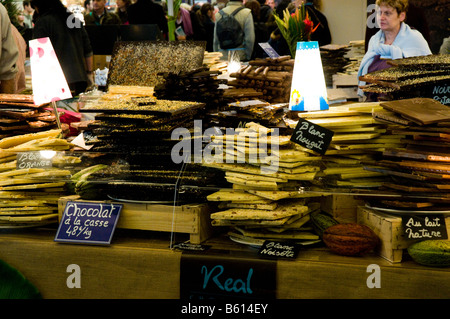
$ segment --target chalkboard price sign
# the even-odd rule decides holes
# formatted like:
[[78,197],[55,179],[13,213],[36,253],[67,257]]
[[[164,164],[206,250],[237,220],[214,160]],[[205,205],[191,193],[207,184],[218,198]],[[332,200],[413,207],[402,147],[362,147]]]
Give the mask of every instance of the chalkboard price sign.
[[308,121],[304,119],[299,119],[299,120],[291,137],[291,141],[300,145],[308,149],[310,149],[322,155],[326,152],[334,134],[334,132],[325,128]]
[[68,201],[65,208],[55,239],[58,242],[68,242],[94,244],[110,244],[123,204],[83,202]]
[[300,249],[300,245],[292,243],[284,242],[269,241],[265,241],[260,249],[259,248],[258,254],[261,256],[271,258],[283,258],[292,259],[296,257]]
[[52,159],[56,152],[54,151],[33,151],[29,152],[22,152],[17,154],[16,159],[16,169],[39,168],[51,168],[53,164]]
[[441,215],[427,215],[426,216],[418,215],[402,216],[402,224],[407,241],[408,240],[416,240],[439,239],[447,239],[448,237],[445,219],[445,216]]

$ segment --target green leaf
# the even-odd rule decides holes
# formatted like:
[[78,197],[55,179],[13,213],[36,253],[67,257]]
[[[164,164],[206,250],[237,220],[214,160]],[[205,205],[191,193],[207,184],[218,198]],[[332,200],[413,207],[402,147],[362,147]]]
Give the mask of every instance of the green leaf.
[[35,286],[28,281],[20,272],[5,262],[0,260],[0,299],[40,299],[42,298],[40,293]]

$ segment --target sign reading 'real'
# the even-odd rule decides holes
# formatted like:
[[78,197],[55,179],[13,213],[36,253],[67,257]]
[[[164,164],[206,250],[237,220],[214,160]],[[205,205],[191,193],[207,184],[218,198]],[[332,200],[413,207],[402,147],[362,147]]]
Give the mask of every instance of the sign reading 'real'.
[[58,242],[68,242],[94,244],[110,244],[123,204],[82,202],[68,201],[65,208],[55,239]]

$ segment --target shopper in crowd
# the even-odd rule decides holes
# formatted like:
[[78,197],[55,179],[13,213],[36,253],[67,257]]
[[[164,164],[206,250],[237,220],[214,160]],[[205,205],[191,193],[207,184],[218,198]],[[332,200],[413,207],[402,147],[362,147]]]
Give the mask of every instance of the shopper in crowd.
[[90,0],[85,0],[84,3],[84,14],[89,14],[92,10],[92,1]]
[[[275,20],[273,20],[274,26],[269,38],[268,42],[275,51],[281,56],[290,55],[290,51],[289,46],[276,25]],[[291,0],[282,0],[276,7],[273,14],[278,16],[282,18],[285,10],[289,8],[292,4]]]
[[[411,3],[408,4],[407,14],[404,22],[411,28],[419,31],[427,41],[430,46],[431,41],[430,32],[429,26],[423,9],[418,7]],[[367,53],[368,45],[370,39],[373,35],[379,31],[379,28],[372,24],[367,24],[366,28],[365,37],[365,50]],[[376,0],[369,0],[374,4]]]
[[[233,48],[233,50],[239,49],[237,51],[240,57],[241,61],[247,61],[251,59],[253,48],[255,41],[255,34],[253,21],[253,17],[250,9],[244,7],[243,9],[238,12],[235,16],[236,19],[239,23],[244,33],[244,40],[242,44],[237,48]],[[243,7],[243,0],[230,0],[226,5],[224,9],[222,9],[225,14],[230,14],[240,7]],[[221,18],[221,14],[219,11],[215,16],[215,28],[214,32],[213,45],[214,51],[224,51],[220,46],[219,39],[217,33],[217,25]]]
[[28,29],[33,27],[33,22],[32,24],[34,9],[31,7],[30,2],[31,1],[23,1],[23,9],[24,23]]
[[175,24],[176,27],[179,31],[179,27],[182,31],[183,35],[180,34],[176,32],[177,38],[179,40],[192,40],[194,35],[193,30],[190,12],[189,10],[181,6],[180,6]]
[[62,4],[60,0],[31,0],[31,3],[35,9],[34,21],[33,38],[40,38],[49,37],[64,74],[67,82],[71,90],[76,95],[83,92],[88,88],[94,84],[93,71],[93,54],[91,45],[87,34],[81,22],[73,24],[78,27],[69,26],[67,22],[72,13]]
[[271,15],[272,15],[273,9],[267,4],[267,0],[258,0],[258,1],[260,5],[260,21],[264,23],[266,23],[268,22]]
[[194,4],[190,9],[189,11],[191,22],[193,33],[192,40],[197,41],[206,41],[206,31],[201,21],[200,11],[202,4]]
[[0,49],[0,93],[16,93],[16,83],[15,79],[18,72],[18,65],[19,51],[12,32],[12,25],[6,9],[3,4],[0,3],[0,32],[1,36]]
[[128,8],[128,18],[129,24],[157,24],[166,39],[168,34],[168,28],[167,19],[164,12],[163,8],[159,3],[155,3],[151,0],[138,0]]
[[300,0],[300,4],[305,2],[306,9],[311,20],[314,24],[314,26],[318,26],[314,33],[311,34],[311,41],[317,41],[319,44],[319,46],[330,44],[332,41],[331,34],[326,16],[320,11],[322,5],[321,0],[315,0],[311,1],[305,0]]
[[261,7],[259,1],[255,0],[247,0],[244,6],[251,10],[253,18],[254,24],[255,40],[251,59],[262,58],[266,56],[264,51],[258,43],[265,43],[269,41],[270,35],[267,26],[265,22],[261,21],[261,13],[260,9]]
[[14,20],[13,24],[22,35],[24,33],[26,29],[28,29],[27,25],[25,23],[25,18],[22,12],[19,12],[16,16]]
[[217,9],[215,12],[215,14],[219,11],[223,9],[227,4],[229,0],[217,0],[216,5],[215,5]]
[[[405,23],[406,15],[408,8],[408,0],[377,0],[376,3],[379,7],[377,18],[379,22],[380,30],[370,39],[367,51],[362,60],[358,73],[358,77],[375,71],[384,69],[389,67],[386,61],[388,59],[396,59],[417,56],[431,55],[431,51],[427,42],[420,32],[411,28]],[[360,80],[359,86],[366,84]],[[363,95],[362,89],[358,94]],[[372,99],[377,97],[370,97]]]
[[196,13],[199,22],[200,30],[198,31],[194,29],[194,38],[201,41],[206,41],[206,51],[211,52],[213,51],[213,46],[214,28],[215,24],[213,20],[214,16],[214,7],[209,3],[204,3]]
[[27,43],[22,35],[17,28],[13,25],[11,25],[11,29],[13,37],[18,49],[19,53],[18,57],[17,62],[18,71],[14,79],[14,83],[13,92],[16,93],[20,93],[26,89],[25,68],[25,63],[27,55]]
[[116,12],[115,12],[119,17],[123,25],[124,24],[129,24],[128,17],[128,9],[131,4],[132,4],[132,0],[116,0]]
[[106,9],[106,0],[92,0],[92,11],[84,15],[85,25],[102,25],[121,24],[121,21],[119,17],[116,13],[110,12]]

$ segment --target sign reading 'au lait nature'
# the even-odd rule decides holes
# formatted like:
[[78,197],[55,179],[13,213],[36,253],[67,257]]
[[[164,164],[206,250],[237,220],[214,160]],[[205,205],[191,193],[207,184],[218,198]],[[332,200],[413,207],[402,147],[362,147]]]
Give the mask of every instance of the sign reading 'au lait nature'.
[[291,141],[302,146],[306,148],[314,151],[322,155],[326,152],[334,134],[334,132],[304,119],[300,118],[297,124],[291,137]]
[[110,244],[121,210],[123,205],[114,203],[98,203],[84,202],[68,201],[65,207],[65,209],[54,241],[61,242],[84,243],[91,244]]
[[428,214],[424,215],[414,215],[402,216],[402,225],[404,230],[405,238],[408,240],[416,240],[439,239],[447,239],[448,237],[446,225],[445,216],[437,214]]

